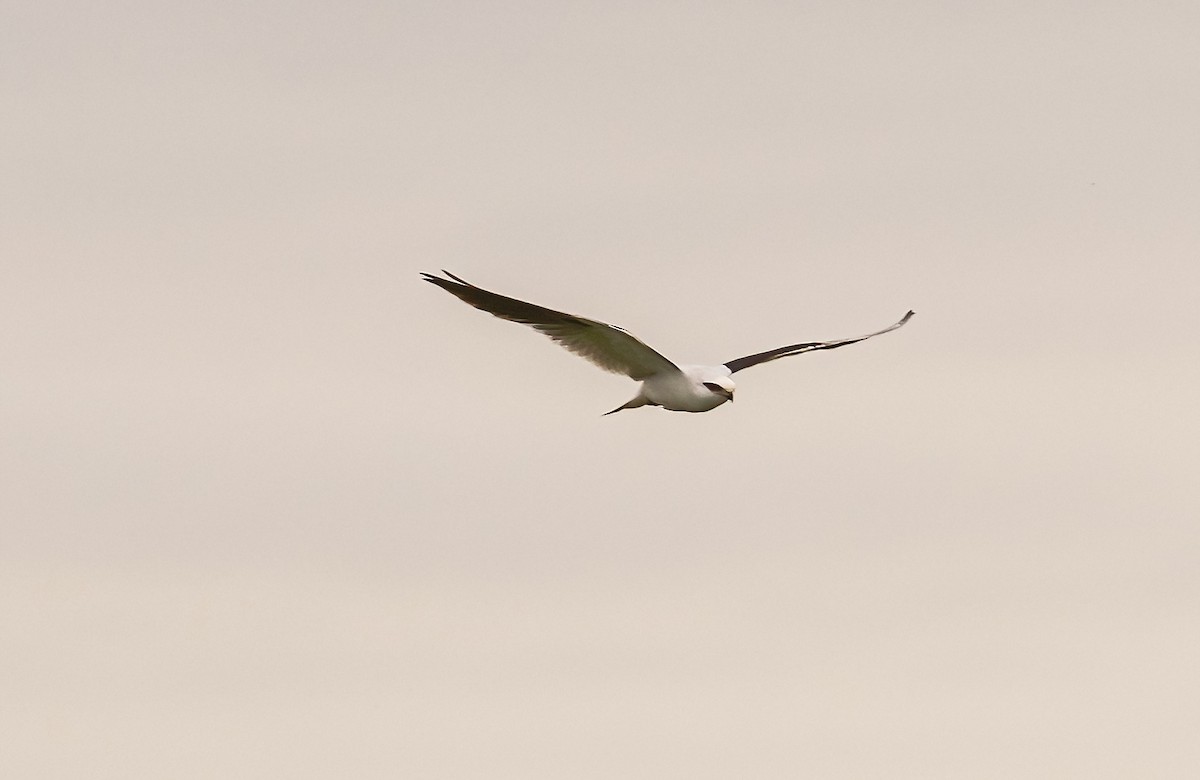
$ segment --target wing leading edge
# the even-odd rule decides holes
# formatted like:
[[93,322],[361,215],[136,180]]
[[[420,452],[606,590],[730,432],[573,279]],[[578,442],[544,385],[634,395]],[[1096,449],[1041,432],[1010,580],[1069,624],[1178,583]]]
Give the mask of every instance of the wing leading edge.
[[723,364],[733,373],[758,364],[811,351],[832,349],[859,342],[896,329],[904,325],[915,313],[910,310],[901,320],[886,328],[863,336],[835,341],[802,343],[783,347],[735,359]]

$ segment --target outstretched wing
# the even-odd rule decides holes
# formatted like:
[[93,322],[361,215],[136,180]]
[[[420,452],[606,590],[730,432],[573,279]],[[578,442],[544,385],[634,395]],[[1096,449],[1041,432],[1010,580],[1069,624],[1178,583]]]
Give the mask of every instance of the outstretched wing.
[[735,359],[724,364],[732,373],[762,363],[811,351],[831,349],[859,342],[867,339],[896,329],[902,326],[915,314],[910,310],[903,318],[896,323],[882,330],[859,337],[827,342],[814,342],[791,345]]
[[680,371],[675,364],[621,328],[581,317],[553,310],[491,292],[475,286],[444,270],[448,279],[422,273],[425,280],[438,286],[467,303],[500,318],[530,326],[549,337],[567,349],[605,370],[626,375],[638,381],[663,372]]

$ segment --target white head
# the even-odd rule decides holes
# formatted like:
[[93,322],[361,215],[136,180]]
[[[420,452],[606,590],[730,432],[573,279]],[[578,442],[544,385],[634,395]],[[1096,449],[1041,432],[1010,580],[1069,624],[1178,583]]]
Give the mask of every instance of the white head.
[[734,392],[736,385],[729,376],[712,376],[704,379],[701,385],[715,396],[721,398],[720,404],[727,400],[731,402],[734,400]]

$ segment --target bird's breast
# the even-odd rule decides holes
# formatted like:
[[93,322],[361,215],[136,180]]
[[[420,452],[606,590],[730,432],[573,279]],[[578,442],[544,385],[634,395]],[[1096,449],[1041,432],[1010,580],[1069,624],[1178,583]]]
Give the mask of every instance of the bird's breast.
[[643,383],[642,395],[652,403],[673,411],[700,412],[708,411],[724,403],[727,399],[711,392],[700,383],[683,374],[663,376],[655,376],[648,379]]

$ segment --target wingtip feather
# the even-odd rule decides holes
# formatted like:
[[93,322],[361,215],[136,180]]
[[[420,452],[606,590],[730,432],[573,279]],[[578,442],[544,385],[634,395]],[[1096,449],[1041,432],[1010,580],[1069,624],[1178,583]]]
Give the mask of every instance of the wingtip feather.
[[457,276],[443,269],[442,272],[447,278],[443,278],[431,273],[424,272],[420,272],[421,277],[426,281],[445,287],[449,286],[460,285],[470,287],[475,286]]

